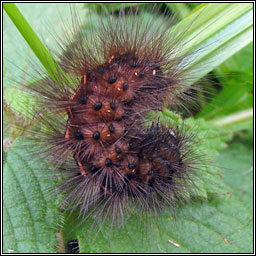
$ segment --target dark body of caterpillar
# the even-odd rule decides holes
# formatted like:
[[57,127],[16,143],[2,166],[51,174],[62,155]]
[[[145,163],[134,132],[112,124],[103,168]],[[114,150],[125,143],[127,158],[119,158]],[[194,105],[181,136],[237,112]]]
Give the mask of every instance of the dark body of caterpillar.
[[[158,98],[157,90],[162,87],[164,93],[171,85],[169,79],[164,77],[161,71],[154,62],[147,59],[138,62],[138,58],[128,53],[123,55],[113,56],[103,65],[85,73],[78,88],[70,98],[70,105],[67,110],[68,116],[65,138],[72,146],[75,159],[80,169],[81,175],[87,176],[94,175],[96,179],[103,180],[98,185],[102,193],[109,194],[115,193],[118,187],[128,187],[130,183],[140,183],[141,190],[128,191],[131,196],[142,191],[152,191],[156,177],[162,177],[162,182],[170,183],[171,177],[182,164],[179,147],[180,140],[171,129],[156,127],[152,127],[144,132],[137,108],[158,109],[163,105],[162,97]],[[152,94],[151,98],[156,95],[154,101],[141,96],[146,93]],[[157,82],[160,76],[164,79],[162,83]]]
[[186,199],[188,186],[194,169],[189,145],[189,138],[178,127],[168,128],[159,124],[152,123],[149,128],[145,127],[145,117],[151,110],[161,110],[169,104],[175,104],[178,97],[182,97],[183,75],[185,68],[181,64],[185,57],[178,56],[180,47],[177,43],[179,35],[173,35],[172,40],[169,31],[170,24],[157,23],[153,20],[145,22],[138,14],[130,13],[128,23],[126,15],[121,9],[118,18],[110,16],[106,22],[101,22],[101,30],[97,32],[92,31],[91,37],[75,30],[78,35],[75,42],[71,44],[69,39],[65,44],[65,37],[62,47],[66,52],[60,56],[59,69],[69,73],[72,82],[62,79],[62,73],[56,76],[56,81],[49,77],[30,88],[40,97],[39,103],[45,111],[54,116],[48,119],[41,113],[41,121],[47,128],[43,138],[38,136],[38,140],[46,146],[45,152],[61,165],[60,174],[67,174],[60,187],[65,196],[64,205],[70,209],[79,207],[82,215],[98,210],[99,215],[111,215],[114,222],[118,222],[123,218],[124,212],[129,212],[129,204],[133,201],[139,208],[149,212],[159,212],[167,205],[173,206],[177,200],[182,201]]

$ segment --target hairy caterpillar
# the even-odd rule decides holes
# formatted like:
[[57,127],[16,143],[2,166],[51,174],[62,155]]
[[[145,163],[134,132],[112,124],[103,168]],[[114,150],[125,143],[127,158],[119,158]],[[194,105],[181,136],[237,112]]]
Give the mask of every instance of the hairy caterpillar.
[[[143,125],[147,113],[154,110],[161,110],[169,102],[174,104],[178,93],[181,98],[182,77],[185,67],[181,63],[185,57],[178,56],[178,49],[175,37],[169,42],[169,24],[156,23],[153,19],[145,22],[137,12],[125,12],[121,9],[117,18],[113,15],[108,17],[106,22],[100,22],[99,32],[91,31],[91,35],[84,35],[79,29],[79,24],[74,24],[77,41],[62,46],[66,53],[60,56],[60,69],[74,75],[71,86],[58,73],[56,77],[58,84],[49,77],[29,87],[39,97],[38,101],[42,109],[38,116],[43,126],[44,135],[34,135],[44,146],[46,157],[50,157],[61,166],[61,173],[67,172],[66,181],[60,186],[65,195],[64,203],[68,208],[79,207],[82,215],[86,215],[88,211],[99,208],[100,215],[109,214],[115,223],[121,223],[125,211],[129,212],[129,206],[131,198],[141,210],[157,212],[161,210],[165,204],[174,205],[176,200],[183,201],[184,190],[194,167],[189,164],[186,159],[192,158],[186,146],[186,136],[177,130],[153,124],[148,129]],[[47,120],[43,111],[48,113]],[[130,18],[131,25],[127,22]]]
[[[160,125],[157,121],[148,128],[144,126],[145,116],[150,111],[163,109],[167,102],[175,104],[178,96],[182,98],[182,90],[184,79],[182,75],[186,68],[183,61],[185,57],[178,56],[178,49],[177,40],[180,35],[173,36],[173,45],[166,47],[167,35],[165,24],[155,28],[155,22],[141,23],[137,13],[130,15],[137,25],[134,33],[126,22],[127,14],[120,12],[118,20],[111,16],[106,24],[102,23],[103,30],[97,34],[93,34],[91,38],[78,33],[78,42],[72,42],[70,47],[64,44],[65,54],[60,56],[60,68],[72,74],[69,82],[60,72],[56,76],[58,87],[53,79],[49,77],[31,86],[31,91],[40,96],[37,100],[40,110],[37,117],[43,128],[32,133],[33,139],[45,144],[44,151],[40,155],[51,158],[59,167],[62,174],[66,171],[67,178],[61,188],[66,196],[64,203],[69,208],[80,206],[81,214],[85,215],[92,209],[99,207],[99,215],[110,215],[115,223],[122,222],[123,209],[127,210],[127,201],[135,201],[143,210],[156,212],[160,211],[166,204],[175,205],[175,200],[182,201],[186,193],[186,184],[190,182],[189,176],[194,172],[193,163],[189,162],[193,155],[186,146],[189,138],[181,132],[179,128],[169,128]],[[93,49],[88,48],[83,43],[89,41]],[[104,47],[97,46],[100,41]],[[96,37],[99,40],[95,46]],[[150,34],[152,28],[154,33]]]

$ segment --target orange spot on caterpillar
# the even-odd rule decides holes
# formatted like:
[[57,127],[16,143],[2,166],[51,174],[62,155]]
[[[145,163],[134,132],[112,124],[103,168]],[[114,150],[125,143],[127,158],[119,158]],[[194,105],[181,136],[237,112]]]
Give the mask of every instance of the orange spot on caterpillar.
[[113,194],[109,191],[109,190],[105,188],[106,187],[101,184],[100,187],[107,193],[105,194],[111,195]]
[[87,76],[85,74],[83,77],[83,84],[86,84],[87,80]]
[[110,64],[114,58],[114,55],[112,55],[108,62]]
[[70,130],[70,119],[68,119],[67,123],[67,127],[65,133],[65,139],[69,139],[70,137],[69,128]]
[[68,107],[67,111],[71,119],[72,117],[73,119],[73,114],[70,107]]
[[78,159],[77,162],[80,168],[80,171],[82,175],[86,175],[87,173],[83,168],[82,164]]
[[73,100],[77,93],[78,92],[73,92],[75,93],[71,95],[70,99]]
[[122,83],[118,81],[117,83],[116,81],[115,88],[120,92],[122,87]]

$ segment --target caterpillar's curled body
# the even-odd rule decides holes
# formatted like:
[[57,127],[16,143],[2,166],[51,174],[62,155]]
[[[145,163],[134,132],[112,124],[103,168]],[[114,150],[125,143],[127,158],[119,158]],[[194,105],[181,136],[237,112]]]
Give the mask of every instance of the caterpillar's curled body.
[[178,44],[181,34],[170,33],[170,21],[166,23],[146,21],[136,12],[125,13],[122,9],[117,16],[110,15],[106,21],[100,23],[100,30],[85,34],[80,29],[79,22],[74,22],[73,31],[75,42],[70,39],[71,35],[58,42],[63,53],[56,62],[59,72],[52,77],[45,78],[31,86],[30,90],[36,95],[40,110],[37,116],[42,128],[34,133],[32,138],[42,146],[41,152],[48,161],[53,161],[62,178],[60,189],[64,195],[63,207],[70,209],[78,209],[84,217],[95,211],[100,215],[111,216],[114,223],[119,223],[134,204],[139,211],[158,213],[168,205],[174,207],[177,202],[186,200],[192,177],[196,169],[193,152],[190,147],[191,139],[179,126],[169,127],[162,125],[157,121],[146,127],[146,116],[152,110],[161,110],[169,104],[176,104],[179,98],[184,98],[184,79],[183,75],[186,70],[183,57],[178,55],[182,45]]

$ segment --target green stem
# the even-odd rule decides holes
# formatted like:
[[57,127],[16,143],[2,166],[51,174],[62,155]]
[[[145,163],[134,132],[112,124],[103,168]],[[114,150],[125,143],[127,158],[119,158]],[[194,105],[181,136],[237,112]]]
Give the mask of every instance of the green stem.
[[225,117],[212,120],[212,123],[217,126],[227,128],[225,127],[230,127],[232,126],[240,123],[249,121],[253,119],[253,108],[245,110],[244,111],[240,111],[238,112]]
[[4,3],[3,6],[5,11],[8,15],[17,28],[18,30],[31,48],[50,76],[55,80],[55,76],[53,75],[57,73],[56,65],[51,55],[47,49],[26,20],[14,3]]

